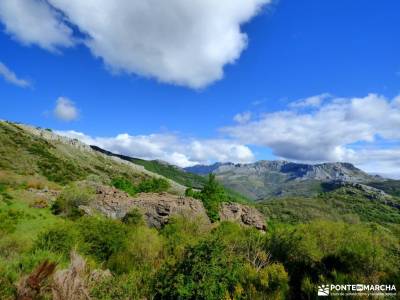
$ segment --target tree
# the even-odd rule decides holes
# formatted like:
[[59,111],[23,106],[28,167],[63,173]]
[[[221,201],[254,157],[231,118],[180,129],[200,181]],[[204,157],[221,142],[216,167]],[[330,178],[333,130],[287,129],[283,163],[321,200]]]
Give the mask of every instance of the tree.
[[211,221],[214,222],[219,220],[219,213],[220,203],[228,201],[228,197],[223,186],[218,183],[214,174],[209,174],[208,181],[204,186],[200,194],[200,197],[207,211],[207,213]]

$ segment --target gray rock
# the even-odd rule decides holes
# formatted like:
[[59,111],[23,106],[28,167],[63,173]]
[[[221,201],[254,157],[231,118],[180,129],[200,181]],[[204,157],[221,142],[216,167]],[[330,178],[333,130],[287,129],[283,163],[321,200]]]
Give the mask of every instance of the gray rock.
[[236,222],[242,225],[247,226],[255,227],[257,229],[261,231],[266,231],[266,226],[265,219],[264,215],[259,212],[256,208],[244,205],[237,203],[223,203],[219,214],[221,221],[229,221]]
[[[202,202],[196,199],[164,193],[142,193],[134,197],[129,196],[128,194],[112,187],[99,185],[95,188],[96,194],[93,201],[88,205],[79,207],[83,213],[90,215],[94,215],[98,213],[113,219],[121,219],[129,212],[135,208],[142,212],[148,226],[157,228],[161,228],[168,222],[171,217],[179,215],[206,224],[211,224]],[[254,208],[244,205],[236,203],[223,203],[221,207],[220,214],[221,221],[232,221],[247,226],[252,226],[262,231],[266,230],[264,216]]]
[[80,209],[85,213],[91,215],[96,213],[100,213],[110,218],[117,219],[121,219],[129,212],[135,208],[139,209],[143,214],[145,220],[150,227],[160,228],[167,223],[172,216],[181,215],[193,219],[199,218],[209,223],[208,217],[201,201],[192,198],[173,195],[166,193],[143,193],[133,197],[129,196],[128,194],[111,187],[103,186],[97,186],[95,198],[88,206],[81,206]]

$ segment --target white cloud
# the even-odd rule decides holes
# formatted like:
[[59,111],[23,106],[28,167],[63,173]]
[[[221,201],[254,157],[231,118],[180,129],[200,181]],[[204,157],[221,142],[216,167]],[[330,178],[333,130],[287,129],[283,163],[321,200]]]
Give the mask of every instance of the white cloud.
[[79,116],[79,112],[75,105],[72,101],[67,98],[63,97],[59,97],[57,100],[55,109],[54,110],[54,115],[59,119],[63,121],[71,121],[76,120]]
[[158,159],[183,167],[191,166],[197,164],[208,164],[217,161],[227,162],[228,161],[240,162],[244,163],[253,161],[254,157],[252,151],[246,146],[227,140],[206,140],[184,139],[172,134],[162,134],[140,135],[134,136],[127,134],[120,134],[114,137],[93,137],[74,131],[58,131],[57,133],[72,138],[76,138],[87,144],[96,145],[107,150],[117,153],[149,160]]
[[[382,96],[374,94],[361,98],[334,98],[327,102],[320,104],[320,107],[308,111],[286,110],[265,114],[259,119],[246,124],[223,128],[222,131],[235,138],[241,143],[270,147],[276,156],[292,160],[311,162],[332,161],[347,161],[354,162],[360,165],[365,165],[371,161],[380,162],[384,160],[393,161],[399,150],[394,149],[384,150],[383,141],[400,141],[400,106],[397,98],[389,100]],[[374,146],[377,150],[367,150],[366,146],[360,149],[354,146],[358,143],[366,144],[370,147]]]
[[249,122],[251,118],[252,115],[251,112],[247,111],[247,112],[240,113],[235,115],[233,119],[238,123],[240,124],[244,124]]
[[18,78],[17,75],[4,64],[1,61],[0,63],[0,76],[2,76],[6,81],[15,85],[23,88],[30,87],[31,85],[31,83],[27,80]]
[[50,7],[45,1],[39,0],[0,0],[0,19],[5,26],[6,32],[25,45],[36,44],[45,49],[55,52],[58,46],[69,47],[74,44],[74,40],[72,36],[72,31],[64,22],[60,14]]
[[138,74],[147,77],[155,78],[161,81],[196,88],[201,88],[223,77],[223,67],[236,61],[247,45],[247,35],[241,31],[240,26],[258,13],[263,5],[269,4],[272,0],[193,0],[189,2],[185,0],[149,0],[145,1],[137,0],[51,0],[43,1],[21,0],[2,0],[0,7],[0,18],[6,26],[8,32],[26,44],[34,43],[44,48],[53,50],[61,46],[68,47],[75,43],[69,23],[74,25],[86,36],[81,40],[92,52],[94,56],[101,58],[112,71]]
[[357,151],[353,158],[352,162],[359,166],[364,170],[371,173],[378,174],[388,177],[400,179],[400,147],[397,147],[388,149],[371,148],[361,149]]
[[320,107],[323,102],[324,101],[332,97],[329,93],[324,93],[319,95],[313,96],[293,102],[289,104],[289,107],[294,108],[295,108]]

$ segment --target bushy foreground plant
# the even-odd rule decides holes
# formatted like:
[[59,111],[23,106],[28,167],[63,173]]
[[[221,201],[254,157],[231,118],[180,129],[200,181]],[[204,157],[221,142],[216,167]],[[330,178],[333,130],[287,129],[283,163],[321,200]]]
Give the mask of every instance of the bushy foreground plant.
[[[223,223],[221,228],[216,229],[205,239],[194,245],[187,248],[182,258],[176,261],[167,261],[157,274],[155,280],[156,298],[181,299],[255,299],[283,297],[287,288],[287,274],[281,264],[277,263],[272,264],[266,263],[259,269],[246,259],[247,252],[240,248],[231,238],[238,233],[241,235],[239,243],[244,242],[245,235],[240,233],[241,228],[233,224]],[[267,255],[261,247],[257,251],[263,252]]]
[[296,226],[283,226],[275,228],[269,235],[267,248],[271,255],[272,260],[283,263],[290,276],[290,284],[292,296],[315,297],[317,284],[329,282],[336,283],[363,282],[371,284],[388,283],[399,284],[399,260],[400,248],[398,239],[391,234],[388,230],[378,225],[370,225],[366,224],[352,225],[340,222],[316,221],[310,223]]

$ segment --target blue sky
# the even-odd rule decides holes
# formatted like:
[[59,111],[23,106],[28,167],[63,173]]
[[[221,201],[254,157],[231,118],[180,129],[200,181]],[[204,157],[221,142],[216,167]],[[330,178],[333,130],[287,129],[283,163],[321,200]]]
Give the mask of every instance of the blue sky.
[[[400,2],[395,0],[375,1],[347,0],[282,0],[271,3],[267,0],[250,0],[222,1],[217,5],[211,1],[194,1],[193,8],[185,6],[182,0],[171,1],[168,6],[158,5],[157,9],[136,7],[125,0],[115,1],[120,6],[107,10],[106,1],[88,1],[84,4],[80,1],[51,0],[47,2],[27,0],[3,0],[0,6],[0,59],[3,78],[0,82],[0,118],[51,128],[119,152],[151,159],[158,158],[182,165],[227,160],[242,162],[276,158],[310,162],[348,160],[372,172],[395,174],[400,166],[400,136],[396,133],[400,126],[400,66]],[[106,29],[97,21],[89,6],[94,4],[98,10],[111,11]],[[315,95],[325,95],[312,105],[306,100]],[[125,28],[116,23],[119,17],[126,19]],[[26,25],[36,23],[39,30],[34,32]],[[247,47],[238,37],[247,34]],[[208,53],[196,50],[206,43]],[[144,19],[134,11],[141,10]],[[56,106],[66,112],[57,113]],[[295,101],[309,104],[293,105]],[[210,25],[202,21],[207,16]],[[151,0],[156,5],[161,0]]]

